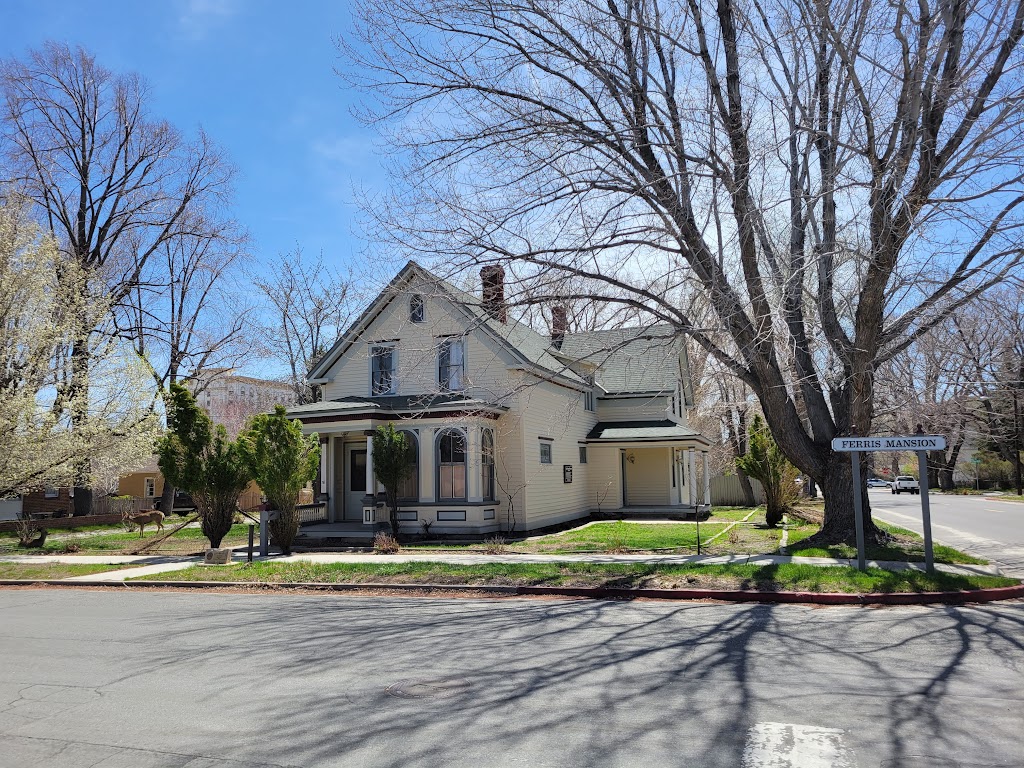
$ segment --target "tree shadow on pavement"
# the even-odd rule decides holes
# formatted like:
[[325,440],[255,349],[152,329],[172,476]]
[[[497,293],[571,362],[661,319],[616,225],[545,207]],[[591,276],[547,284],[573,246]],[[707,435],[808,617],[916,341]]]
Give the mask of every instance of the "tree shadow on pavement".
[[[665,766],[740,766],[748,729],[757,722],[782,722],[843,729],[862,765],[910,766],[921,755],[965,755],[1004,759],[1017,749],[1021,721],[1006,705],[1019,706],[1024,670],[1024,607],[864,609],[768,605],[677,604],[650,602],[365,598],[312,595],[217,595],[191,595],[185,607],[176,607],[172,626],[155,614],[135,630],[151,638],[148,658],[132,673],[145,676],[149,666],[180,665],[182,688],[166,694],[188,699],[187,685],[196,687],[192,703],[197,720],[216,717],[218,706],[231,706],[235,730],[223,746],[231,757],[289,765],[432,766],[492,765]],[[416,680],[458,680],[435,698],[391,695],[389,685]]]

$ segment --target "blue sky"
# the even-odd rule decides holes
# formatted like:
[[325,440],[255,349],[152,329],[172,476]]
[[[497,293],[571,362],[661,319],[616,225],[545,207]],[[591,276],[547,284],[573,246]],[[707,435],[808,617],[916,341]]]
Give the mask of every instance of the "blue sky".
[[109,70],[138,72],[150,83],[152,112],[190,134],[200,125],[224,148],[238,169],[235,215],[254,236],[254,254],[262,265],[272,264],[275,256],[300,244],[309,255],[322,249],[328,261],[343,267],[357,259],[362,244],[356,236],[358,212],[353,202],[352,187],[382,185],[384,176],[374,148],[374,135],[353,120],[348,109],[357,98],[333,71],[342,65],[332,39],[344,33],[350,18],[345,0],[91,0],[3,0],[0,57],[19,56],[48,39],[83,45]]

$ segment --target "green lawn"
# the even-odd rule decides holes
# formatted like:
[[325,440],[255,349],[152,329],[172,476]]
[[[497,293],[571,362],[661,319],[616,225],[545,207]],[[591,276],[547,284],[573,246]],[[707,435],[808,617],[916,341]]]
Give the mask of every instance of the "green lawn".
[[[75,551],[84,553],[91,552],[102,552],[107,553],[122,552],[131,553],[148,540],[164,535],[181,522],[165,523],[165,530],[158,534],[152,526],[147,526],[144,539],[140,537],[138,532],[126,532],[122,529],[115,532],[64,539],[48,540],[42,549],[16,551],[31,554],[50,554],[68,551],[69,546],[76,547]],[[207,547],[208,542],[199,527],[185,527],[171,537],[147,552],[157,552],[183,554],[196,553]],[[228,547],[246,544],[248,535],[248,525],[234,525],[221,545]]]
[[759,513],[763,518],[764,508],[752,507],[746,507],[724,506],[722,507],[712,507],[712,516],[707,522],[712,523],[719,521],[740,521],[753,513],[752,519],[756,518]]
[[47,580],[68,578],[74,576],[80,576],[125,569],[133,566],[126,564],[89,564],[0,562],[0,579],[42,579]]
[[588,586],[597,587],[753,589],[767,591],[805,591],[854,593],[940,591],[1012,586],[1020,582],[1010,578],[923,573],[918,571],[889,572],[874,568],[862,573],[853,568],[792,565],[767,566],[606,564],[572,563],[457,565],[431,562],[393,563],[314,563],[301,562],[262,562],[213,568],[197,566],[172,573],[138,577],[143,580],[220,581],[285,584],[294,583],[413,583],[430,584]]
[[[107,532],[114,533],[124,531],[123,526],[119,525],[106,524],[104,525],[98,525],[84,526],[72,528],[53,528],[49,529],[52,536],[57,536],[67,534],[77,534]],[[16,539],[19,534],[15,531],[0,531],[0,539]],[[45,527],[45,520],[41,521],[37,521],[41,527]]]
[[[876,519],[874,524],[898,538],[889,546],[867,546],[866,551],[866,558],[874,560],[916,562],[924,562],[924,547],[923,538],[913,532]],[[786,550],[789,555],[815,557],[855,558],[857,554],[856,547],[851,545],[834,545],[826,547],[806,545],[803,541],[818,531],[818,525],[797,521],[799,525],[790,529]],[[978,558],[941,544],[933,543],[934,562],[954,564],[988,564],[986,560]]]
[[[676,548],[696,548],[698,526],[692,523],[656,524],[617,521],[598,523],[529,541],[532,551],[543,552],[571,552],[585,550],[611,551],[669,549]],[[705,541],[724,530],[728,524],[720,523],[703,523],[699,526],[701,539]]]

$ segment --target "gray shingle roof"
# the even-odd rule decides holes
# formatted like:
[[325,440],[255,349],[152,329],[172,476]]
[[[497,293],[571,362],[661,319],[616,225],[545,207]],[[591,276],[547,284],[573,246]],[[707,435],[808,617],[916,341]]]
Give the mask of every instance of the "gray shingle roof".
[[433,393],[421,395],[391,395],[368,397],[350,396],[298,406],[293,406],[288,409],[288,415],[292,417],[310,416],[322,413],[370,410],[388,413],[420,412],[427,409],[445,406],[466,410],[485,408],[492,410],[498,406],[478,399],[470,398],[462,393]]
[[618,442],[645,441],[695,440],[704,443],[708,442],[700,433],[688,427],[683,426],[669,420],[650,421],[600,422],[587,434],[587,441]]
[[584,384],[582,378],[569,367],[570,362],[581,361],[598,366],[597,381],[609,394],[673,392],[679,375],[679,357],[682,351],[682,340],[668,324],[567,334],[559,351],[554,348],[550,338],[515,320],[503,323],[487,314],[479,296],[463,290],[424,269],[414,262],[409,262],[320,361],[312,367],[310,374],[323,374],[347,345],[357,339],[363,325],[372,319],[374,306],[385,297],[389,299],[402,290],[403,281],[412,274],[433,283],[470,316],[471,322],[505,343],[510,350],[530,365],[578,384]]
[[483,307],[481,299],[473,294],[466,292],[443,280],[435,277],[439,285],[450,294],[456,302],[470,313],[476,323],[485,327],[494,334],[501,338],[531,363],[543,369],[580,383],[582,379],[552,353],[550,339],[526,325],[515,320],[502,323],[489,315]]
[[673,392],[679,378],[679,360],[682,349],[682,339],[670,326],[662,324],[645,327],[624,328],[565,334],[560,353],[566,357],[598,365],[597,382],[609,393],[654,392]]

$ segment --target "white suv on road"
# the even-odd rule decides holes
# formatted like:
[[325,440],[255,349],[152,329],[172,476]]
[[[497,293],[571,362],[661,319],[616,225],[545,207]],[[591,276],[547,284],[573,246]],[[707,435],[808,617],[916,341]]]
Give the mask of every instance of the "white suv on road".
[[920,494],[920,489],[918,480],[911,476],[897,476],[891,485],[891,493],[897,495],[904,491],[914,494]]

